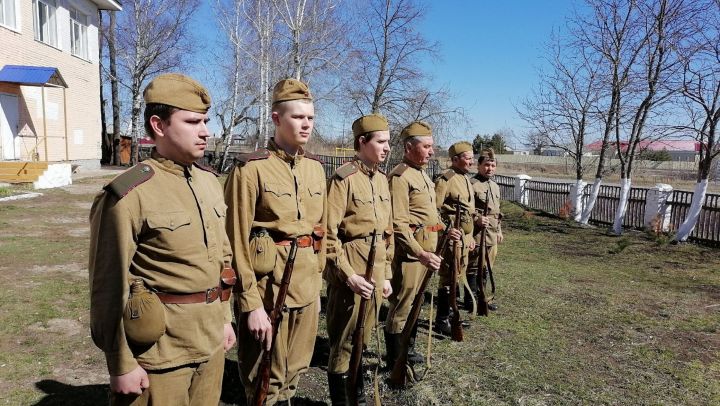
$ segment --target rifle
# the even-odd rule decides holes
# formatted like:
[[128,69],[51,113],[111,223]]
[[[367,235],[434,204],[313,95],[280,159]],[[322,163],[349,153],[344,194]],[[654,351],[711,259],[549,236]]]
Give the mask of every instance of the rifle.
[[[481,233],[481,255],[479,259],[477,274],[479,288],[478,290],[479,314],[483,316],[488,316],[489,312],[485,294],[485,285],[483,281],[483,263],[486,263],[486,266],[489,270],[490,266],[486,241],[487,227],[484,226]],[[489,210],[489,188],[485,194],[485,206],[483,210],[482,216],[487,217]]]
[[[410,313],[401,333],[397,359],[391,372],[389,380],[391,384],[397,387],[404,386],[407,381],[407,371],[406,367],[408,354],[408,350],[413,328],[416,323],[419,316],[424,299],[424,293],[432,275],[432,271],[426,267],[424,276],[417,293],[414,298]],[[435,255],[441,255],[448,241],[448,230],[447,227],[441,241],[436,248]]]
[[[366,318],[366,309],[369,300],[361,297],[358,309],[358,314],[355,329],[353,333],[352,340],[353,346],[350,361],[350,365],[348,377],[348,387],[346,391],[350,405],[359,405],[359,402],[356,389],[357,384],[358,374],[362,373],[362,359],[364,332],[364,326]],[[374,267],[376,247],[376,240],[377,234],[373,233],[371,240],[371,245],[366,266],[365,275],[365,280],[372,284]]]
[[262,406],[265,402],[269,386],[272,357],[272,353],[274,348],[279,327],[282,320],[282,312],[285,305],[285,301],[289,287],[291,276],[294,268],[294,264],[297,250],[297,238],[293,238],[291,243],[290,250],[283,273],[279,290],[272,310],[269,317],[272,325],[272,337],[271,348],[263,353],[263,357],[259,366],[256,378],[256,385],[252,403],[255,406]]
[[[458,278],[460,271],[458,258],[460,253],[460,241],[453,241],[452,266],[450,270],[451,274],[450,293],[450,304],[453,311],[453,315],[451,321],[451,337],[453,341],[462,342],[463,340],[463,331],[459,308],[457,302],[457,294]],[[461,208],[459,203],[456,206],[453,228],[460,229]]]

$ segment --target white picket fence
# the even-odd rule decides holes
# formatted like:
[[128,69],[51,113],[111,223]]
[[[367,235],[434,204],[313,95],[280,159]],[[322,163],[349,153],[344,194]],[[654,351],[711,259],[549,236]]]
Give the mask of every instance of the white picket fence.
[[[626,228],[659,230],[673,233],[685,219],[692,200],[693,192],[674,190],[671,185],[659,184],[652,188],[631,188],[627,209],[623,224]],[[568,216],[570,209],[571,192],[576,183],[542,181],[533,179],[526,175],[510,176],[496,175],[495,180],[500,187],[502,199],[517,202],[526,207],[559,216]],[[688,239],[712,245],[720,245],[720,194],[708,193],[695,228]],[[599,225],[611,225],[619,202],[620,186],[602,185],[590,218],[590,222]],[[584,209],[592,189],[592,184],[583,184],[582,210]]]

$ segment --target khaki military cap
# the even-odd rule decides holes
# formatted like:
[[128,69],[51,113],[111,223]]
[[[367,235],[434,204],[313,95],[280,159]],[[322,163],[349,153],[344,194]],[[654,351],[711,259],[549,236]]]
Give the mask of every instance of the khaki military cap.
[[175,73],[161,74],[151,81],[144,90],[143,96],[146,104],[156,103],[169,105],[181,109],[201,113],[205,113],[209,110],[211,103],[211,99],[207,90],[199,83],[186,75]]
[[469,142],[463,141],[454,144],[449,148],[448,153],[449,151],[449,156],[452,157],[465,152],[472,151],[473,151],[472,145]]
[[493,149],[492,148],[488,148],[481,151],[478,158],[478,162],[482,162],[486,160],[493,161],[495,160],[495,154]]
[[411,123],[404,128],[401,132],[401,137],[406,138],[406,137],[421,136],[432,136],[432,130],[429,124],[421,121],[417,121]]
[[352,129],[354,137],[358,137],[367,133],[375,131],[389,131],[389,126],[386,118],[379,114],[369,114],[361,117],[355,120],[352,125]]
[[278,82],[274,87],[272,101],[273,104],[286,101],[303,99],[312,100],[311,94],[307,85],[302,82],[295,79],[285,79]]

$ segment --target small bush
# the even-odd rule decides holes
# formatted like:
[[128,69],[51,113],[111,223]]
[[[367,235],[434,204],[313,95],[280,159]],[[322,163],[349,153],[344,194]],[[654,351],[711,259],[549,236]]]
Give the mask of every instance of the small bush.
[[629,237],[620,237],[616,242],[616,243],[615,247],[611,248],[608,252],[612,254],[616,254],[620,253],[625,250],[628,246],[632,245],[632,243]]

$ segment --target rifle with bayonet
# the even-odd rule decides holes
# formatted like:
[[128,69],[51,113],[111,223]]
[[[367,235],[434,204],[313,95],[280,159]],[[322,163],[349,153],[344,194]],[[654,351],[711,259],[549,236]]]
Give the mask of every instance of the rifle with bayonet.
[[[364,326],[366,318],[368,299],[361,297],[358,308],[358,312],[356,324],[352,339],[352,347],[346,392],[351,405],[359,405],[359,401],[356,388],[357,386],[358,374],[362,374],[362,355],[364,344]],[[377,234],[373,233],[364,277],[367,282],[373,284],[373,276],[376,248],[376,242]]]
[[262,406],[265,402],[269,388],[272,354],[276,341],[277,335],[282,319],[282,313],[285,306],[285,302],[294,266],[297,249],[297,238],[293,238],[291,244],[290,249],[283,273],[280,286],[275,301],[274,306],[269,316],[272,327],[272,339],[270,349],[265,351],[258,369],[256,377],[256,385],[252,403],[255,406]]
[[[398,351],[398,356],[391,372],[389,380],[391,384],[396,387],[406,386],[407,381],[407,374],[408,350],[413,328],[415,325],[420,314],[422,305],[424,301],[424,293],[426,289],[433,272],[429,267],[426,267],[424,276],[417,293],[414,298],[411,309],[406,322],[401,333]],[[441,241],[436,248],[435,255],[440,256],[445,248],[449,239],[447,227]]]
[[[453,313],[452,317],[450,321],[451,327],[451,337],[452,341],[463,342],[463,331],[459,308],[457,302],[457,296],[458,278],[460,271],[460,263],[459,258],[461,241],[452,241],[453,246],[452,255],[452,267],[449,269],[451,273],[450,286],[450,303]],[[461,206],[457,203],[455,213],[455,218],[453,224],[453,228],[460,231]]]

